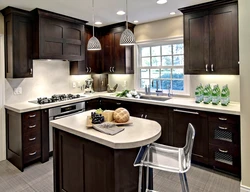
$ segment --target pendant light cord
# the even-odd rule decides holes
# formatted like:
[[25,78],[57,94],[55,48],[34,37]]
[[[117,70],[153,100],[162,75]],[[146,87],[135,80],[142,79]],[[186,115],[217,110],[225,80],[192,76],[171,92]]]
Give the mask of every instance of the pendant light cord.
[[92,5],[93,17],[92,16],[93,20],[93,36],[95,36],[94,33],[94,27],[95,19],[95,15],[94,4],[94,0],[92,0]]
[[126,1],[126,29],[128,29],[128,12],[127,14],[128,11],[127,0]]

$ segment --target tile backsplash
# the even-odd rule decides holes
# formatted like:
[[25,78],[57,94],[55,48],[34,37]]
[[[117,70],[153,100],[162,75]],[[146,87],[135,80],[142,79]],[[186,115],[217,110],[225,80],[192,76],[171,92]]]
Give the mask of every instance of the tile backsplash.
[[[33,100],[39,97],[50,96],[54,94],[67,93],[73,93],[82,92],[80,87],[85,81],[85,79],[89,79],[90,75],[72,76],[69,75],[69,61],[54,60],[50,61],[42,60],[33,60],[33,78],[5,79],[5,103],[10,103],[21,102],[29,100]],[[14,95],[14,89],[21,86],[22,90],[22,94],[18,95]],[[77,84],[75,89],[72,85],[74,81]]]

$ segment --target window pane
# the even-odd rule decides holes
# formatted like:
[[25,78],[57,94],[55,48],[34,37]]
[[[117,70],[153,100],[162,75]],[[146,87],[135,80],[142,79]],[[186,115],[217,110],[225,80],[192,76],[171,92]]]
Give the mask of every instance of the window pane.
[[175,79],[183,79],[184,77],[184,73],[183,68],[179,69],[172,69],[172,78]]
[[172,46],[170,45],[166,45],[162,46],[162,55],[172,55]]
[[141,51],[142,57],[146,56],[150,56],[150,47],[145,47],[141,49]]
[[152,56],[159,56],[160,54],[160,46],[156,46],[151,48],[152,50]]
[[173,56],[173,64],[174,66],[179,65],[184,65],[184,59],[183,55],[178,55],[180,56]]
[[183,91],[184,89],[184,81],[182,80],[173,80],[172,83],[172,90],[178,90]]
[[171,78],[171,69],[161,69],[161,78]]
[[162,89],[164,89],[168,90],[169,88],[170,86],[171,88],[171,81],[169,80],[162,80]]
[[142,58],[142,66],[150,66],[150,58],[148,57],[146,58]]
[[145,88],[145,85],[149,85],[149,79],[141,79],[140,86],[140,88]]
[[172,56],[163,56],[162,59],[162,65],[165,66],[171,66],[172,64]]
[[152,57],[152,66],[160,66],[161,64],[161,62],[160,57]]
[[174,44],[173,47],[173,54],[184,54],[184,48],[183,44]]
[[159,78],[160,76],[160,74],[159,69],[152,69],[150,70],[151,72],[151,78]]
[[141,78],[149,78],[149,69],[141,69]]

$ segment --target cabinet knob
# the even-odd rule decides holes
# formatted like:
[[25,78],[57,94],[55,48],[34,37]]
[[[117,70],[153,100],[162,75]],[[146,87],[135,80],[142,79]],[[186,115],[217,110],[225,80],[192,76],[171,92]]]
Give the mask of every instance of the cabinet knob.
[[91,67],[89,67],[89,73],[91,73]]
[[205,71],[208,72],[208,64],[206,64],[205,67]]
[[147,115],[146,114],[144,118],[147,119]]
[[143,114],[141,114],[141,118],[143,118]]
[[32,76],[33,72],[33,69],[31,67],[30,69],[30,73]]
[[215,65],[211,64],[211,69],[212,73],[214,70],[214,66]]
[[109,71],[112,72],[112,68],[110,67]]
[[115,72],[115,67],[112,67],[112,72]]
[[87,66],[86,69],[87,74],[89,71]]

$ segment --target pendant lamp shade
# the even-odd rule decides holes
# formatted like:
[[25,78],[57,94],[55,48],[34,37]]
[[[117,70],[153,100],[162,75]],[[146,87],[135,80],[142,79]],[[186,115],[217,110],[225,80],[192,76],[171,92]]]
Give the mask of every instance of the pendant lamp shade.
[[127,12],[128,12],[127,4],[127,0],[126,1],[126,28],[124,32],[122,34],[120,40],[120,45],[125,46],[130,46],[136,44],[135,39],[133,32],[129,29],[128,28],[128,16]]
[[87,49],[88,51],[92,51],[101,50],[101,45],[98,39],[95,37],[94,32],[95,15],[94,12],[94,0],[92,0],[93,17],[93,35],[89,40],[87,45]]

